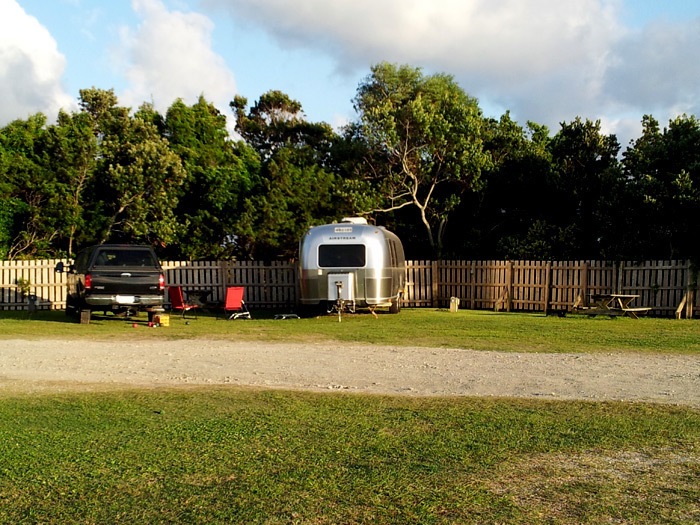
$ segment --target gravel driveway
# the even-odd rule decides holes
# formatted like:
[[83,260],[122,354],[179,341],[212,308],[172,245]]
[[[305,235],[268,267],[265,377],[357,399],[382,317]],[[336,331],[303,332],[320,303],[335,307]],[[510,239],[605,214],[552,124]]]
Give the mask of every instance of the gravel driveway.
[[572,354],[512,353],[435,348],[332,344],[285,344],[195,339],[166,341],[3,340],[0,352],[0,391],[9,392],[100,390],[115,388],[196,385],[231,385],[323,391],[336,391],[424,396],[507,396],[547,399],[620,400],[660,402],[700,407],[700,356],[675,356],[627,354]]

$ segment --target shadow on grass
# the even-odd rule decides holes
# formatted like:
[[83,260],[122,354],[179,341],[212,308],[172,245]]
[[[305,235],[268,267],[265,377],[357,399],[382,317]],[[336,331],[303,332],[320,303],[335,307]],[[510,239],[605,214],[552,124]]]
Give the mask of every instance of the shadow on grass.
[[[25,311],[0,311],[0,320],[5,320],[35,322],[42,322],[64,324],[80,324],[78,318],[67,315],[64,310],[42,310],[32,313]],[[99,312],[93,312],[91,316],[90,323],[94,323],[98,324],[111,322],[118,323],[129,323],[148,324],[148,317],[143,313],[137,316],[126,316],[122,314],[118,314]]]
[[[66,314],[65,310],[41,310],[31,313],[27,311],[18,310],[14,311],[0,311],[0,320],[23,321],[38,321],[50,323],[69,324],[79,324],[79,319]],[[148,324],[148,318],[146,313],[142,312],[135,316],[131,315],[127,317],[123,314],[116,314],[111,312],[93,311],[91,316],[90,323],[127,323]],[[282,314],[298,313],[294,308],[278,309],[250,309],[252,320],[271,320]],[[227,320],[221,311],[206,308],[197,311],[197,318],[202,318],[223,321]],[[182,319],[181,312],[166,310],[165,312],[172,319]],[[194,314],[189,312],[183,320],[187,321],[196,321]],[[303,315],[300,312],[299,317],[315,317],[319,315]],[[369,311],[353,315],[370,315]],[[321,315],[332,315],[325,313]]]
[[39,311],[32,313],[25,311],[0,311],[0,320],[25,321],[40,321],[65,324],[73,324],[77,323],[77,319],[70,317],[62,310],[39,310]]

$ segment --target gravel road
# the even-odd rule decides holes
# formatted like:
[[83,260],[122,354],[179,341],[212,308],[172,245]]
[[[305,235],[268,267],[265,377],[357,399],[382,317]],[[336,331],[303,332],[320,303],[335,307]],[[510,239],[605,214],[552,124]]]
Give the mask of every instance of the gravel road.
[[284,344],[211,340],[141,341],[17,340],[0,341],[0,392],[21,392],[99,390],[128,387],[148,387],[194,385],[230,385],[322,391],[337,391],[420,396],[500,396],[563,400],[567,399],[648,401],[700,407],[700,356],[682,356],[621,354],[567,354],[521,353],[435,348],[332,344]]

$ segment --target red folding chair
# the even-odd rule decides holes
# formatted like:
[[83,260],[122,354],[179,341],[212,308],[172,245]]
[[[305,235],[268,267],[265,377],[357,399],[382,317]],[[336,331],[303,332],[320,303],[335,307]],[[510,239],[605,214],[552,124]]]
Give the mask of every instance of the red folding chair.
[[227,287],[225,302],[223,309],[229,320],[232,319],[251,319],[251,316],[243,299],[244,291],[244,287]]
[[196,309],[199,305],[187,303],[183,300],[182,288],[179,286],[169,286],[168,291],[169,297],[172,310],[180,310],[184,320],[186,312],[193,310],[195,319],[197,318]]

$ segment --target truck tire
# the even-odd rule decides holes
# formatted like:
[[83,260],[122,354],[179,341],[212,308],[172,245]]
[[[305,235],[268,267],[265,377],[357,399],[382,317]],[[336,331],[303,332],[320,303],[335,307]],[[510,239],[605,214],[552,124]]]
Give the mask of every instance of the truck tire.
[[80,310],[73,300],[72,301],[69,296],[67,300],[66,305],[66,309],[65,311],[66,315],[74,319],[78,319]]

